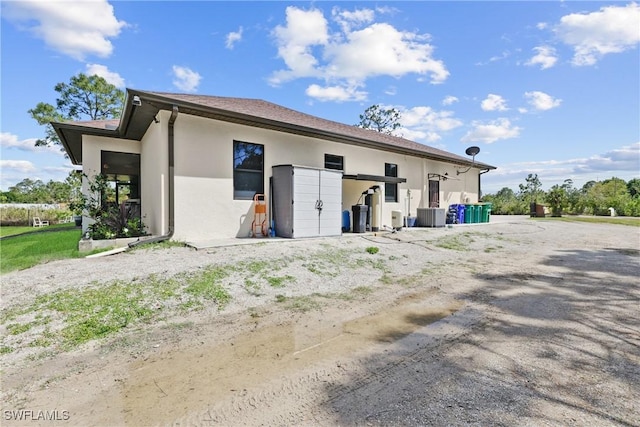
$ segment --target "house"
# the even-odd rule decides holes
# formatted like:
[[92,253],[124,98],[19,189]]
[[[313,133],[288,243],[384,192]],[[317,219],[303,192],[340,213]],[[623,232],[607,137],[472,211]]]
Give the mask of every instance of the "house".
[[[273,167],[287,165],[341,173],[339,196],[341,214],[365,202],[371,206],[369,221],[374,229],[392,225],[392,215],[415,216],[417,208],[446,207],[451,204],[478,202],[481,175],[495,167],[402,138],[319,118],[261,100],[198,95],[153,92],[128,89],[124,112],[119,120],[52,123],[72,163],[81,166],[87,176],[103,173],[112,181],[117,201],[138,204],[144,222],[151,235],[187,241],[247,236],[251,234],[257,210],[254,196],[258,193],[266,205],[268,225],[272,219]],[[89,219],[84,217],[83,226],[87,228]]]

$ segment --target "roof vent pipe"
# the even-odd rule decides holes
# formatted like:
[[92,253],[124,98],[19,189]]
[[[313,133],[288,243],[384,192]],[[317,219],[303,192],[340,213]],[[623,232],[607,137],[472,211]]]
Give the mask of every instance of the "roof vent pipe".
[[168,123],[168,180],[169,214],[168,220],[169,224],[167,233],[163,235],[148,239],[135,241],[129,244],[129,247],[134,247],[142,244],[155,243],[171,239],[174,233],[175,225],[175,194],[174,183],[175,179],[174,134],[174,124],[177,118],[179,111],[178,107],[174,104]]

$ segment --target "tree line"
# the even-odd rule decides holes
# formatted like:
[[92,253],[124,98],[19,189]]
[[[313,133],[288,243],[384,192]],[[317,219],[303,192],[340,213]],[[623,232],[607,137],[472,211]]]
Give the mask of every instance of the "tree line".
[[6,191],[0,191],[0,203],[19,203],[42,204],[68,204],[77,198],[81,191],[81,175],[73,170],[66,179],[62,182],[50,180],[46,183],[40,180],[35,180],[28,178],[23,180],[11,187]]
[[610,215],[610,208],[614,209],[616,215],[625,216],[640,216],[640,179],[636,178],[627,181],[614,177],[601,181],[589,181],[580,188],[574,187],[572,180],[568,179],[561,184],[554,185],[547,191],[541,190],[541,182],[536,174],[529,174],[524,183],[520,184],[518,192],[506,187],[493,194],[482,195],[483,202],[492,202],[492,214],[513,215],[531,213],[532,204],[542,204],[549,207],[552,215],[559,216],[563,214],[574,215]]

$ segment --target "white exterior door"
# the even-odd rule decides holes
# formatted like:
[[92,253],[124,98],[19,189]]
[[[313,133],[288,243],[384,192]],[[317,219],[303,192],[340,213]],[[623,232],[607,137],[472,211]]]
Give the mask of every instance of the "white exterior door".
[[319,191],[320,179],[318,170],[301,168],[295,168],[293,175],[293,229],[294,237],[307,237],[318,236],[319,230],[319,211],[315,208],[320,196]]
[[342,196],[342,173],[325,170],[320,170],[319,195],[319,200],[321,204],[321,211],[319,217],[319,236],[332,236],[341,234]]

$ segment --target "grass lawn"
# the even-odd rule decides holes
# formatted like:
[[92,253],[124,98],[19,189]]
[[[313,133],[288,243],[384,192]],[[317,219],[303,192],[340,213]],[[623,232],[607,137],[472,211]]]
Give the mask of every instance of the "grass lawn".
[[[70,224],[58,225],[36,229],[38,231],[0,240],[0,275],[15,270],[25,269],[41,263],[53,260],[78,257],[86,255],[78,252],[78,242],[81,237],[81,230]],[[1,227],[3,237],[24,232],[34,231],[34,227]]]
[[605,223],[610,224],[616,224],[623,225],[640,227],[640,218],[636,217],[609,217],[601,216],[603,217],[575,216],[564,216],[562,217],[556,217],[534,218],[537,220],[542,220],[544,221],[549,220],[571,222]]
[[0,237],[2,237],[25,233],[46,231],[54,229],[70,229],[75,227],[75,223],[63,223],[43,227],[21,226],[0,226]]

